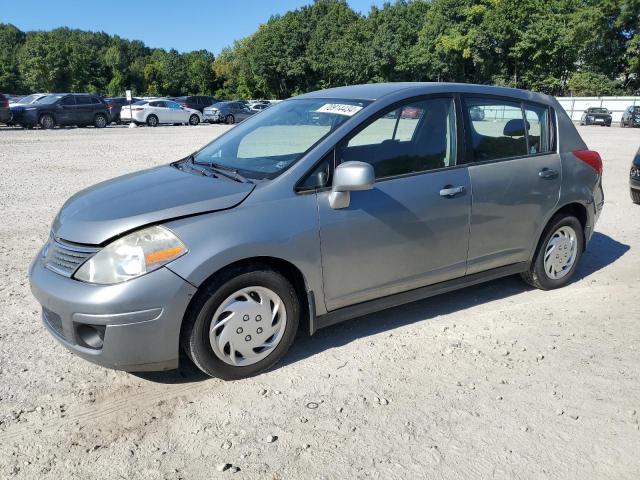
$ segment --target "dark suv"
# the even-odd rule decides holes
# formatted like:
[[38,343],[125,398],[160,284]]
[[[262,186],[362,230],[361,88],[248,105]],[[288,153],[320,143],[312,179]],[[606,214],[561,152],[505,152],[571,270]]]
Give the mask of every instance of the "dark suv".
[[8,123],[11,119],[11,111],[9,107],[9,103],[8,98],[4,95],[0,93],[0,123]]
[[219,101],[209,96],[183,96],[175,98],[175,101],[184,107],[194,109],[199,111],[202,113],[205,108]]
[[636,105],[634,106],[629,106],[624,112],[621,118],[620,127],[640,127],[640,105]]
[[[127,97],[111,97],[103,99],[105,102],[110,113],[110,121],[119,124],[121,123],[120,113],[123,106],[129,105],[130,101],[125,98]],[[140,98],[133,97],[130,104],[140,101]]]
[[14,122],[18,123],[27,128],[37,125],[44,129],[53,128],[57,125],[76,125],[82,127],[90,125],[100,128],[106,127],[110,120],[110,114],[106,103],[96,95],[88,94],[71,94],[60,93],[48,95],[37,102],[26,106],[21,111],[18,119],[14,118]]

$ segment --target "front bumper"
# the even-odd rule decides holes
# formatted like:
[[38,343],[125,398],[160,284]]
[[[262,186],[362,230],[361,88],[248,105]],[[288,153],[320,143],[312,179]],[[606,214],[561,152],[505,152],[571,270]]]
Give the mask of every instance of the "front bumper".
[[630,185],[631,189],[637,190],[640,191],[640,178],[630,177]]
[[[127,371],[157,371],[177,368],[179,355],[179,338],[182,319],[189,302],[197,289],[166,268],[162,268],[141,277],[115,285],[93,285],[62,276],[45,268],[39,253],[31,266],[29,275],[32,292],[43,308],[43,322],[51,334],[70,351],[87,360],[108,368]],[[81,325],[104,326],[104,338],[101,348],[92,348],[83,342],[78,330]]]

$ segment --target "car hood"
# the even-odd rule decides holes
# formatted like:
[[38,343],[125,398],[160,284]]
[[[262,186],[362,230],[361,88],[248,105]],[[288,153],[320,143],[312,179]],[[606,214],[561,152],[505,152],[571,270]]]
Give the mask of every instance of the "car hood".
[[232,208],[242,202],[251,192],[255,185],[248,183],[240,183],[229,179],[208,177],[183,172],[171,166],[163,166],[122,176],[93,186],[74,195],[65,203],[52,224],[52,232],[55,237],[77,243],[99,245],[114,237],[142,226],[185,216]]

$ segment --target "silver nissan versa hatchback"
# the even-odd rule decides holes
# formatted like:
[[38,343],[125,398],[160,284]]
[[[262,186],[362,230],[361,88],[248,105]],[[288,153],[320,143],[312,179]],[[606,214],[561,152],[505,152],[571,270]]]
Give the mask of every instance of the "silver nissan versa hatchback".
[[516,273],[538,289],[564,287],[572,277],[603,206],[602,163],[598,153],[589,151],[565,112],[552,97],[520,90],[461,84],[394,83],[353,86],[313,92],[284,101],[247,120],[188,157],[171,164],[110,180],[78,193],[66,202],[52,224],[50,238],[30,267],[31,290],[43,307],[43,324],[60,343],[79,356],[104,366],[129,371],[176,369],[181,348],[204,373],[230,380],[250,376],[273,366],[290,347],[299,328],[310,332],[354,317]]

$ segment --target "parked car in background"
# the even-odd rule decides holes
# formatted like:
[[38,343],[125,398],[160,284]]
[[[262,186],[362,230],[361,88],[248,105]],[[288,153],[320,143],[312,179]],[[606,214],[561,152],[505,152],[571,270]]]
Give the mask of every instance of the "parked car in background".
[[630,171],[630,192],[632,201],[636,204],[640,204],[640,148],[639,148],[632,163]]
[[[108,97],[104,99],[104,100],[109,110],[110,116],[110,121],[119,124],[121,123],[120,114],[122,106],[129,105],[130,101],[126,99],[126,97]],[[134,103],[140,101],[140,99],[133,97],[130,103]]]
[[257,113],[269,107],[271,105],[267,103],[254,103],[249,106],[249,109]]
[[0,123],[4,123],[9,124],[12,118],[12,113],[9,106],[9,102],[8,98],[4,95],[0,93]]
[[184,107],[192,109],[197,110],[202,113],[205,108],[219,101],[209,96],[198,96],[186,96],[178,97],[174,99],[177,103]]
[[12,121],[27,128],[38,125],[44,129],[50,129],[56,126],[76,125],[80,127],[92,125],[98,128],[105,128],[109,122],[110,115],[107,106],[102,99],[93,94],[58,93],[47,95],[34,103],[20,107],[20,116]]
[[203,113],[205,121],[212,123],[221,123],[232,124],[240,122],[258,112],[251,109],[241,101],[226,101],[224,102],[219,102],[209,107],[205,108]]
[[609,127],[611,126],[612,120],[611,112],[608,111],[608,109],[601,107],[591,107],[584,111],[581,117],[580,125],[599,125]]
[[[589,150],[560,104],[552,97],[528,91],[467,84],[427,83],[380,84],[336,88],[301,95],[273,106],[236,127],[181,160],[98,184],[69,198],[53,221],[50,237],[31,265],[29,274],[32,292],[42,306],[43,323],[55,339],[79,356],[105,366],[130,371],[176,369],[182,349],[204,373],[228,379],[245,378],[266,370],[283,357],[294,341],[299,328],[310,332],[351,318],[516,273],[532,286],[545,290],[563,287],[571,281],[603,207],[602,162],[598,153]],[[471,119],[473,108],[501,113],[489,122]],[[419,121],[401,115],[408,107],[421,112]],[[327,117],[315,123],[315,114]]]
[[122,122],[132,122],[136,124],[146,124],[150,126],[155,127],[161,124],[188,124],[194,126],[199,124],[203,119],[202,114],[197,110],[185,107],[172,100],[164,99],[156,99],[152,100],[140,100],[131,106],[127,105],[122,106],[120,116]]
[[25,105],[31,104],[36,102],[40,99],[48,95],[48,93],[35,93],[19,98],[14,101],[10,102],[10,107]]
[[620,124],[621,127],[635,127],[640,126],[640,104],[635,106],[631,106],[627,107],[623,113]]

